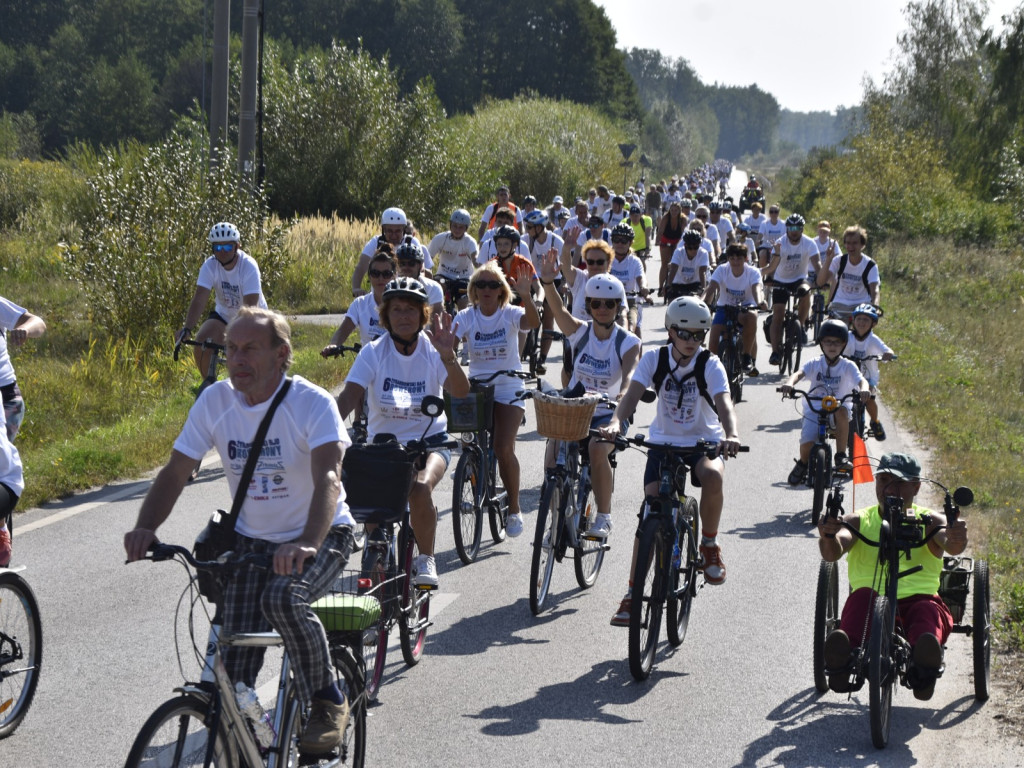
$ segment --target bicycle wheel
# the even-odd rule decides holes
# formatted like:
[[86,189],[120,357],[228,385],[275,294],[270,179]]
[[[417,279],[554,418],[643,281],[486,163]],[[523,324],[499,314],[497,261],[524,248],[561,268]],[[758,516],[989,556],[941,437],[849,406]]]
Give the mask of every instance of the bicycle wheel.
[[989,582],[989,568],[986,560],[978,559],[974,565],[972,607],[972,619],[973,663],[975,696],[978,701],[986,701],[989,695],[989,683],[991,644],[991,616]]
[[[506,539],[507,495],[503,504],[494,503],[488,505],[488,516],[489,526],[493,542],[497,544],[502,542]],[[497,484],[497,468],[495,455],[491,451],[490,458],[490,469],[489,473],[493,483]],[[504,492],[494,488],[494,494],[495,498],[501,497]],[[483,493],[487,493],[486,488]]]
[[[382,606],[381,619],[379,623],[363,632],[363,645],[361,649],[364,663],[364,677],[366,696],[371,703],[377,699],[385,667],[389,636],[388,627],[388,616],[395,609],[396,598],[387,594],[396,588],[393,582],[388,582],[383,552],[368,550],[363,560],[363,571],[370,578],[374,592]],[[372,537],[368,537],[368,542],[372,541]]]
[[839,625],[838,598],[838,572],[836,563],[822,560],[819,565],[813,633],[813,662],[814,682],[816,690],[824,694],[828,689],[828,681],[825,672],[824,650],[825,640],[831,631]]
[[736,347],[730,339],[726,344],[723,350],[722,361],[724,367],[726,371],[730,389],[730,395],[733,403],[738,403],[742,398],[742,387],[743,381],[742,372],[742,368]]
[[813,325],[814,339],[817,341],[825,313],[824,300],[824,296],[820,291],[816,291],[813,300]]
[[893,619],[887,596],[878,595],[875,600],[872,615],[872,624],[869,642],[869,699],[872,742],[876,748],[883,748],[887,745],[891,722],[891,708],[893,688],[897,678],[893,654]]
[[38,606],[34,594],[26,581],[19,574],[4,570],[0,575],[0,739],[12,734],[26,715],[35,693],[42,661],[42,631]]
[[350,717],[339,748],[339,756],[344,765],[354,768],[362,768],[365,760],[366,737],[367,701],[365,694],[364,679],[357,663],[347,646],[332,647],[332,661],[334,665],[338,685],[347,698],[350,708]]
[[[574,569],[578,585],[582,589],[587,589],[595,584],[602,566],[605,553],[606,541],[602,539],[591,539],[584,536],[582,531],[577,531],[577,540],[578,544],[574,552]],[[587,481],[581,483],[578,493],[578,505],[579,519],[583,525],[587,525],[583,521],[593,519],[595,513],[592,508],[596,505],[591,484]]]
[[403,545],[401,549],[403,553],[401,561],[405,575],[400,584],[401,595],[399,629],[400,641],[403,657],[407,665],[414,666],[421,658],[429,625],[429,605],[431,590],[417,588],[412,583],[413,564],[417,548],[411,529],[406,527],[402,532]]
[[680,561],[679,566],[671,568],[667,597],[667,633],[669,641],[674,647],[679,647],[685,638],[692,602],[696,594],[696,583],[699,561],[699,512],[696,500],[687,496],[680,510],[677,525],[677,537]]
[[561,524],[562,497],[563,489],[562,484],[557,477],[551,476],[546,479],[542,489],[538,510],[531,563],[529,599],[531,612],[536,616],[541,612],[549,592],[555,559],[555,549]]
[[813,491],[812,508],[812,525],[817,525],[823,508],[826,489],[829,485],[831,462],[830,450],[824,445],[819,445],[812,448],[811,463],[811,478]]
[[662,616],[665,587],[666,558],[671,553],[666,553],[660,528],[661,522],[655,517],[650,517],[644,522],[638,546],[636,566],[631,601],[628,646],[630,672],[636,680],[643,681],[650,675],[657,646]]
[[[132,746],[125,764],[126,768],[146,767],[155,768],[183,768],[204,766],[211,732],[205,724],[209,716],[209,706],[206,700],[191,694],[185,694],[169,700],[156,709],[141,728]],[[241,764],[228,738],[220,732],[213,746],[213,765],[217,768],[235,768]]]
[[459,459],[454,476],[452,508],[452,516],[455,546],[460,559],[466,566],[475,561],[480,549],[482,529],[482,518],[480,484],[481,478],[479,454],[471,448],[467,448]]

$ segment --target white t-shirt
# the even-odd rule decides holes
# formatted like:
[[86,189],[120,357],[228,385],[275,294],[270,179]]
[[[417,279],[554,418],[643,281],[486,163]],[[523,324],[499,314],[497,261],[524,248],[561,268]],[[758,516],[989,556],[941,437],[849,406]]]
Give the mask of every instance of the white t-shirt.
[[4,484],[19,497],[23,494],[24,489],[23,470],[19,452],[15,446],[7,439],[5,410],[0,406],[0,483]]
[[729,264],[725,263],[717,267],[712,274],[709,282],[717,283],[719,287],[717,305],[742,306],[756,303],[753,289],[762,282],[760,270],[745,262],[743,273],[739,276],[734,275]]
[[705,229],[706,239],[713,243],[718,242],[720,249],[723,244],[720,240],[720,234],[717,226],[709,222],[705,224]]
[[638,281],[644,277],[644,268],[643,261],[631,251],[621,260],[616,257],[612,257],[610,273],[622,283],[627,292],[636,292],[638,288]]
[[767,220],[767,217],[762,214],[756,217],[749,215],[743,219],[743,222],[747,224],[751,227],[751,238],[757,240],[758,236],[759,238],[761,225]]
[[715,226],[718,230],[720,238],[720,247],[724,250],[727,246],[729,234],[733,231],[734,227],[730,220],[724,215],[719,218],[719,221],[712,224],[712,226]]
[[15,371],[11,362],[6,339],[6,331],[13,330],[20,318],[28,311],[5,298],[0,297],[0,331],[0,386],[6,386],[16,381]]
[[[809,382],[808,393],[819,397],[827,395],[842,397],[858,389],[862,376],[856,364],[840,356],[834,365],[829,366],[823,355],[803,363],[801,370],[805,380]],[[803,401],[804,417],[816,421],[817,417],[806,400]],[[843,402],[847,410],[851,410],[850,399]],[[820,408],[819,401],[814,401],[815,408]]]
[[528,236],[523,237],[525,242],[528,254],[538,276],[541,274],[543,258],[550,249],[554,248],[560,256],[564,241],[560,234],[552,232],[547,232],[543,243],[535,241]]
[[[388,242],[383,235],[377,235],[368,240],[361,252],[361,257],[366,257],[367,260],[371,259],[381,245]],[[428,249],[414,237],[410,236],[405,236],[424,253],[424,268],[428,270],[433,270],[433,260]],[[393,250],[397,252],[398,246],[393,246]]]
[[677,264],[677,270],[672,280],[672,284],[692,284],[700,282],[700,267],[710,268],[710,254],[704,247],[699,247],[693,259],[688,257],[685,247],[681,241],[674,252],[670,264]]
[[628,217],[628,209],[623,206],[623,209],[617,213],[610,209],[603,214],[604,220],[608,228],[614,228],[619,223]]
[[[428,418],[419,411],[422,400],[427,395],[441,396],[447,373],[440,356],[425,334],[421,332],[415,350],[408,357],[399,352],[390,336],[385,335],[363,347],[353,363],[346,381],[355,383],[365,389],[367,397],[368,436],[371,441],[378,433],[391,433],[402,443],[421,438]],[[427,437],[446,432],[447,418],[442,414],[435,420],[427,433]]]
[[258,294],[258,307],[267,309],[268,305],[261,290],[260,270],[255,260],[240,249],[234,267],[230,270],[225,270],[215,256],[211,256],[203,263],[197,281],[198,286],[213,291],[215,296],[215,310],[225,321],[230,322],[243,305],[243,298],[248,295]]
[[432,306],[436,304],[443,305],[444,299],[444,294],[443,287],[437,282],[427,277],[421,273],[417,279],[425,286],[428,298],[428,304]]
[[[466,341],[469,352],[469,376],[484,376],[506,370],[522,370],[518,344],[522,318],[526,315],[522,306],[507,305],[500,308],[491,316],[486,316],[475,306],[468,307],[457,314],[453,326],[453,334]],[[498,402],[508,402],[522,386],[520,380],[513,377],[499,377],[491,382],[495,387]]]
[[[502,207],[512,207],[510,206],[499,206],[495,203],[490,203],[486,209],[481,219],[481,222],[486,225],[490,224],[491,220],[494,216],[496,209]],[[514,210],[516,223],[522,225],[523,215],[521,209],[517,207]]]
[[354,299],[350,305],[346,315],[355,325],[359,333],[360,342],[363,346],[386,333],[386,329],[380,324],[377,303],[372,292]]
[[[481,240],[479,252],[476,259],[477,265],[482,265],[492,259],[497,257],[497,253],[496,246],[493,240],[493,229],[487,231]],[[530,258],[529,250],[521,238],[515,252],[528,259]]]
[[795,244],[790,242],[787,235],[782,238],[779,249],[780,261],[774,273],[774,279],[778,282],[789,283],[807,279],[808,266],[812,257],[817,255],[818,250],[813,240],[806,235],[801,235],[800,240]]
[[[613,327],[611,336],[603,341],[598,339],[593,329],[592,321],[582,326],[569,338],[570,348],[575,358],[572,376],[568,385],[572,387],[581,382],[588,392],[606,394],[614,400],[622,389],[622,372],[620,356],[624,357],[629,350],[640,347],[641,341],[637,336],[617,326]],[[577,348],[586,334],[589,327],[589,337],[584,348],[576,355]],[[609,411],[614,410],[615,403],[601,403],[599,410]],[[616,340],[621,332],[625,337],[616,353]]]
[[775,242],[785,238],[786,234],[785,222],[781,218],[773,223],[769,217],[765,217],[760,226],[760,230],[761,239],[758,247],[772,246]]
[[[302,533],[309,516],[314,488],[312,475],[311,450],[332,442],[340,442],[347,447],[351,442],[334,400],[328,392],[298,376],[294,376],[289,391],[273,415],[236,527],[243,535],[279,543],[292,541]],[[242,393],[236,391],[229,380],[222,380],[207,388],[193,405],[183,429],[174,446],[175,450],[197,461],[213,446],[221,457],[232,499],[247,460],[251,442],[273,398],[254,406],[248,405]],[[341,489],[332,524],[355,524],[345,502],[345,491]]]
[[[855,265],[848,258],[842,276],[838,281],[838,287],[832,301],[846,305],[854,305],[871,302],[872,297],[865,287],[863,278],[869,259],[863,254],[860,263]],[[877,264],[872,261],[870,270],[866,273],[868,285],[880,282]],[[841,256],[834,256],[829,266],[829,270],[834,283],[842,260]]]
[[[892,354],[893,350],[871,331],[862,341],[858,339],[851,331],[848,343],[843,352],[843,356],[857,360],[870,356],[880,356],[886,354]],[[861,371],[871,386],[877,386],[880,378],[878,360],[869,360],[861,363]]]
[[453,279],[469,279],[474,269],[474,260],[478,252],[478,245],[474,238],[467,233],[458,239],[453,238],[450,232],[444,232],[434,237],[431,241],[428,248],[430,254],[436,261],[438,265],[438,274]]
[[[648,442],[681,446],[691,445],[698,440],[721,441],[725,434],[717,415],[701,394],[695,376],[685,377],[692,372],[700,350],[682,367],[677,366],[669,349],[670,369],[658,392],[656,415],[649,429]],[[725,370],[716,355],[710,355],[705,366],[705,376],[709,396],[713,399],[717,395],[728,391],[728,381]],[[653,386],[653,377],[657,367],[659,349],[655,348],[643,353],[631,380],[647,387]],[[680,402],[680,389],[683,397]]]

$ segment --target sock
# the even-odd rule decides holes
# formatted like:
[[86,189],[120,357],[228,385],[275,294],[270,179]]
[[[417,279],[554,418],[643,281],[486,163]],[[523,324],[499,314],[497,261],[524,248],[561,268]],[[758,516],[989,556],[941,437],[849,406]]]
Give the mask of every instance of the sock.
[[313,698],[323,699],[331,702],[337,705],[341,705],[345,702],[345,698],[335,683],[332,683],[331,685],[320,690],[313,694]]
[[706,547],[712,547],[717,546],[717,532],[710,536],[702,535],[701,546]]

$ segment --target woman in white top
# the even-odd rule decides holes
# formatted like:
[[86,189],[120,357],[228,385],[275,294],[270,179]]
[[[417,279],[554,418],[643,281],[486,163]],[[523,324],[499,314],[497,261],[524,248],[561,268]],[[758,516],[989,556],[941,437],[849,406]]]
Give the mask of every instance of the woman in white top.
[[386,332],[379,319],[378,308],[385,288],[396,275],[396,264],[393,250],[390,244],[384,243],[377,250],[371,260],[368,271],[372,291],[353,300],[342,322],[327,345],[320,352],[324,358],[336,353],[338,347],[344,344],[353,331],[358,329],[361,344],[366,345]]
[[[475,271],[469,282],[468,294],[471,306],[458,313],[453,324],[453,334],[466,342],[469,355],[469,376],[485,378],[500,371],[521,369],[518,340],[520,332],[537,328],[541,321],[531,295],[532,275],[520,272],[514,286],[522,305],[511,305],[512,291],[499,265],[492,260]],[[514,538],[522,533],[523,523],[519,502],[520,467],[515,454],[515,441],[525,408],[522,401],[516,401],[516,395],[521,388],[520,379],[502,375],[491,382],[495,388],[493,420],[494,447],[501,479],[508,496],[509,512],[505,530]]]

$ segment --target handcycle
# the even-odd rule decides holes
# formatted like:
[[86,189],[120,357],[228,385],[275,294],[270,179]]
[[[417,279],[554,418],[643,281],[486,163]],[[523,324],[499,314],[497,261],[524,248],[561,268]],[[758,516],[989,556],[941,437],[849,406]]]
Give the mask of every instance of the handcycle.
[[10,736],[18,727],[26,715],[34,697],[42,664],[43,639],[39,607],[33,591],[27,582],[19,573],[23,567],[13,569],[0,567],[0,739]]
[[[332,595],[312,605],[328,632],[331,658],[339,687],[348,699],[350,714],[340,747],[330,755],[306,755],[300,751],[299,741],[308,712],[298,699],[287,650],[283,652],[272,716],[264,713],[244,684],[231,682],[222,659],[224,647],[276,647],[284,644],[278,632],[229,633],[222,630],[221,607],[217,604],[206,643],[201,651],[196,636],[192,636],[193,650],[202,663],[201,679],[176,687],[177,695],[158,707],[141,728],[126,759],[126,768],[146,766],[175,768],[193,766],[290,768],[294,766],[363,766],[366,743],[366,699],[361,657],[363,630],[377,620],[381,607],[373,595]],[[272,555],[255,553],[238,556],[228,552],[216,561],[199,561],[184,547],[154,542],[148,558],[155,562],[177,561],[185,567],[191,578],[181,597],[189,622],[190,633],[195,631],[195,613],[204,607],[197,585],[201,573],[220,583],[239,568],[272,568]]]
[[[892,696],[897,683],[910,688],[911,649],[898,618],[898,580],[920,570],[920,564],[900,571],[901,559],[913,549],[925,546],[940,528],[926,535],[922,531],[923,522],[905,512],[902,501],[897,496],[881,506],[883,521],[878,541],[870,540],[848,525],[844,524],[860,541],[878,548],[878,565],[876,569],[876,594],[870,617],[870,633],[846,669],[826,672],[824,660],[824,642],[829,633],[840,626],[838,563],[822,561],[819,568],[814,625],[814,682],[819,693],[828,690],[828,674],[840,674],[849,677],[849,691],[858,691],[868,682],[871,737],[876,749],[887,746],[890,731]],[[991,613],[988,562],[983,559],[959,555],[944,557],[938,593],[950,610],[954,621],[952,633],[972,636],[975,699],[985,701],[989,694],[991,643]],[[964,486],[952,491],[934,480],[920,478],[939,487],[944,493],[943,509],[948,523],[956,522],[962,508],[973,503],[973,492]],[[829,500],[828,514],[836,517],[843,516],[843,491],[837,487]],[[968,593],[972,595],[972,624],[963,621]]]
[[471,392],[467,398],[459,399],[444,397],[450,432],[461,432],[462,452],[453,475],[452,518],[456,550],[462,563],[469,565],[477,558],[481,545],[483,513],[487,511],[491,535],[496,544],[506,539],[506,524],[508,513],[508,494],[498,483],[497,460],[493,444],[493,421],[494,387],[490,383],[499,376],[513,376],[524,380],[530,378],[529,374],[514,369],[470,378]]
[[[196,392],[196,401],[205,390],[218,380],[218,367],[226,364],[225,345],[213,342],[208,339],[201,341],[196,341],[192,339],[182,339],[175,344],[173,352],[173,360],[178,362],[181,346],[190,346],[200,348],[205,352],[210,351],[208,369],[204,378]],[[201,470],[202,459],[196,465],[188,480],[195,480]]]
[[[874,437],[874,431],[866,418],[866,404],[855,398],[852,404],[852,410],[848,442],[848,454],[852,456],[853,447],[855,434],[863,440],[869,437]],[[870,355],[866,356],[848,356],[863,373],[863,364],[869,361],[878,361],[889,362],[879,355]],[[898,356],[894,355],[888,360],[896,360]],[[873,392],[870,398],[875,399]]]
[[[811,449],[808,465],[807,485],[813,489],[812,506],[812,525],[817,525],[824,505],[826,490],[832,485],[833,469],[833,452],[829,439],[836,439],[832,417],[847,400],[858,401],[858,393],[854,392],[838,397],[830,394],[824,395],[811,395],[804,390],[794,389],[787,395],[780,386],[776,391],[782,393],[783,398],[798,399],[803,396],[812,411],[817,417],[817,438]],[[848,456],[853,457],[852,451]]]
[[[403,445],[384,435],[377,435],[377,442],[352,445],[346,452],[343,465],[343,481],[350,510],[355,521],[374,526],[368,532],[362,556],[361,576],[382,605],[377,625],[367,629],[363,636],[366,692],[369,701],[376,700],[383,676],[390,632],[397,623],[403,657],[407,665],[414,666],[421,658],[430,621],[429,615],[432,587],[413,585],[413,566],[418,545],[409,519],[408,496],[419,467],[429,451],[437,447],[455,448],[457,441],[446,441],[439,446],[429,446],[422,437]],[[443,399],[435,396],[423,397],[421,412],[430,418],[423,435],[443,410]]]

